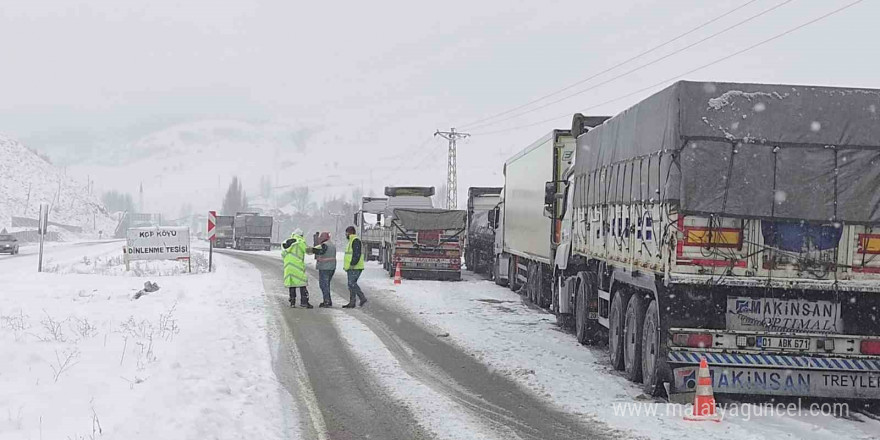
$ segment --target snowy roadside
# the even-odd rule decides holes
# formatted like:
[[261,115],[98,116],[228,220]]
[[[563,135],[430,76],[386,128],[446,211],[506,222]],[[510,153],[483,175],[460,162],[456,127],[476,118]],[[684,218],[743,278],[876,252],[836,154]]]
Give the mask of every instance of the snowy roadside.
[[[3,391],[0,408],[0,439],[45,438],[93,438],[145,439],[166,438],[269,439],[298,438],[299,425],[291,398],[274,377],[267,335],[266,303],[259,270],[231,258],[215,255],[216,273],[180,275],[177,262],[144,266],[140,277],[121,273],[115,258],[119,244],[59,248],[53,255],[52,272],[37,274],[30,260],[0,260],[0,359],[0,387]],[[161,288],[134,301],[131,297],[150,279]]]
[[642,395],[641,390],[611,369],[604,349],[582,347],[573,336],[559,331],[553,315],[525,306],[517,294],[467,273],[462,282],[417,281],[405,280],[396,287],[376,263],[369,263],[360,283],[373,291],[378,300],[397,308],[430,327],[439,334],[449,334],[449,340],[470,353],[500,374],[507,376],[544,399],[570,413],[604,421],[613,427],[628,430],[635,435],[653,438],[730,438],[734,439],[773,438],[813,439],[834,437],[863,439],[880,437],[880,422],[873,420],[856,421],[828,416],[812,416],[768,415],[756,408],[746,415],[747,403],[738,413],[726,412],[723,423],[694,423],[681,420],[682,406],[657,402]]

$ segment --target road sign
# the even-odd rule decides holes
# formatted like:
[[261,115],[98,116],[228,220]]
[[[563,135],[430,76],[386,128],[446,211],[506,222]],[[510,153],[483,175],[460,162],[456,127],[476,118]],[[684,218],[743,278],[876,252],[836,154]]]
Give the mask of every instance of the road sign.
[[216,219],[216,211],[209,211],[208,218],[207,235],[209,242],[209,273],[212,272],[213,260],[213,252],[214,242],[216,237],[216,233],[215,229],[217,220]]
[[207,239],[213,242],[215,239],[216,214],[216,211],[209,211],[208,217],[207,232]]
[[45,236],[48,230],[48,225],[49,205],[44,203],[40,205],[40,211],[38,227],[40,236],[39,253],[38,272],[42,272],[43,255],[44,241]]
[[128,248],[126,252],[129,260],[169,260],[190,258],[190,236],[188,227],[174,227],[157,226],[141,228],[128,228],[127,233],[127,244]]

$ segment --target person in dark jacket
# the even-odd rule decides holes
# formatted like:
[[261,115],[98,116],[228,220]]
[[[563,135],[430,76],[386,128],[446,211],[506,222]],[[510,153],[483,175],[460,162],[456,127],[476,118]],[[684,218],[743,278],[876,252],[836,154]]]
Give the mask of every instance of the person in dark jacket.
[[330,284],[336,268],[337,263],[336,256],[336,247],[330,240],[330,234],[327,232],[322,232],[318,237],[318,244],[313,248],[313,252],[316,257],[316,268],[319,273],[319,282],[323,297],[323,302],[319,304],[319,308],[328,308],[332,307],[331,289]]
[[355,301],[356,297],[360,300],[359,306],[363,307],[367,301],[367,299],[357,283],[360,276],[365,266],[362,251],[362,245],[361,241],[357,235],[354,226],[350,226],[346,228],[347,244],[346,248],[343,268],[347,273],[348,283],[348,287],[350,291],[350,301],[342,308],[354,308],[356,305]]

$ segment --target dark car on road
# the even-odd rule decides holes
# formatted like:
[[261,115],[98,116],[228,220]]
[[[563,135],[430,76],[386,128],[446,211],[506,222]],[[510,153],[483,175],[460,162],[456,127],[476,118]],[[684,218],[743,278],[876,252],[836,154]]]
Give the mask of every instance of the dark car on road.
[[19,253],[19,245],[17,240],[13,235],[2,234],[0,237],[0,253],[8,253],[14,255]]

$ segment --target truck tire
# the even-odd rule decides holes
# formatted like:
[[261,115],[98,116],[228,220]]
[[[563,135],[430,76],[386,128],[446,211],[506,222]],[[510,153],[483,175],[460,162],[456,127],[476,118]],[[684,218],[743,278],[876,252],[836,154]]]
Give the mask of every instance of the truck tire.
[[663,382],[668,380],[671,375],[662,345],[659,309],[656,300],[650,302],[645,312],[642,337],[642,365],[643,389],[644,393],[650,396],[659,396],[665,393]]
[[540,307],[540,302],[538,297],[539,293],[537,263],[532,261],[527,264],[527,274],[525,286],[526,295],[529,302],[536,306]]
[[544,310],[550,306],[550,302],[548,296],[546,295],[545,278],[544,274],[545,272],[543,263],[534,263],[535,267],[534,272],[533,288],[534,292],[535,304]]
[[509,289],[517,293],[521,286],[519,284],[517,274],[518,270],[516,261],[517,257],[512,254],[509,258],[508,283]]
[[626,375],[629,380],[635,383],[641,382],[642,378],[642,355],[643,327],[645,315],[645,300],[641,293],[637,292],[631,296],[626,309],[624,324],[624,362]]
[[623,344],[625,311],[628,298],[628,293],[623,290],[619,290],[614,295],[609,312],[608,346],[609,350],[609,357],[612,367],[616,370],[620,371],[624,370]]
[[578,278],[578,284],[576,293],[575,310],[575,329],[578,342],[585,345],[595,345],[599,340],[599,325],[597,321],[589,319],[587,299],[590,296],[597,297],[596,289],[598,288],[595,280],[595,276],[591,273],[583,273]]

